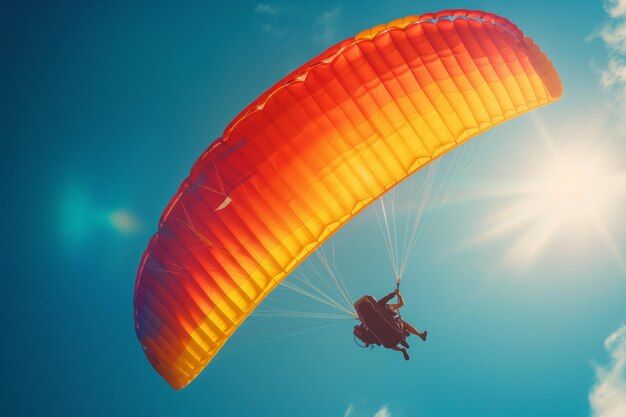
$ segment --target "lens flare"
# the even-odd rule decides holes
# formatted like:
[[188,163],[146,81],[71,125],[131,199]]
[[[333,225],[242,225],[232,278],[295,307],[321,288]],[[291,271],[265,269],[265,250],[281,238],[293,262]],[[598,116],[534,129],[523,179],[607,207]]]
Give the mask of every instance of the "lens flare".
[[553,154],[539,164],[537,169],[522,181],[509,183],[498,191],[499,197],[506,196],[506,204],[501,206],[484,221],[482,231],[467,242],[473,244],[508,237],[507,249],[504,255],[504,264],[522,268],[532,265],[541,255],[556,248],[563,250],[575,250],[577,255],[591,252],[590,248],[603,245],[622,269],[626,270],[626,262],[613,237],[616,228],[620,227],[623,203],[626,192],[626,171],[615,172],[614,165],[609,156],[588,149],[567,155],[565,150]]
[[108,221],[114,229],[121,233],[128,234],[138,231],[138,222],[135,216],[129,211],[125,209],[118,209],[108,214]]

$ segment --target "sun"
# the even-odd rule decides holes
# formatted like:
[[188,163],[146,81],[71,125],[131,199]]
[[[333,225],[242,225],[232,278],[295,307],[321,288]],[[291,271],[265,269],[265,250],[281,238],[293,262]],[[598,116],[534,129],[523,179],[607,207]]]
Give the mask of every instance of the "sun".
[[617,190],[609,186],[612,174],[605,169],[609,166],[604,159],[589,160],[584,154],[577,156],[565,156],[553,162],[553,167],[545,172],[540,172],[533,182],[541,185],[536,191],[530,195],[531,202],[538,206],[537,210],[551,222],[572,231],[582,234],[588,232],[587,228],[594,228],[595,221],[607,218],[614,198],[618,196]]
[[[611,155],[597,148],[582,146],[573,146],[569,149],[562,149],[552,145],[552,137],[547,137],[547,144],[551,152],[544,152],[543,159],[532,165],[528,164],[521,180],[509,182],[498,194],[505,197],[500,205],[484,219],[480,232],[471,238],[470,244],[505,238],[507,242],[503,260],[505,264],[522,268],[532,265],[543,255],[555,250],[570,251],[569,255],[578,257],[591,253],[589,249],[603,246],[619,267],[626,271],[626,262],[615,240],[616,226],[623,225],[626,190],[626,171],[620,170]],[[595,143],[591,140],[583,140],[578,143]]]

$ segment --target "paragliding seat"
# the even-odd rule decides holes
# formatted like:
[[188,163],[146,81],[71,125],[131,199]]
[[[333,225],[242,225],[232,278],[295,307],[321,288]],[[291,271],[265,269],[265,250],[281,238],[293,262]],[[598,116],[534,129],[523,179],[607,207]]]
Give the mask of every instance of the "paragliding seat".
[[404,331],[399,323],[389,311],[379,304],[377,300],[370,295],[365,295],[356,302],[354,306],[359,317],[366,329],[370,331],[380,343],[387,348],[395,347],[406,338]]

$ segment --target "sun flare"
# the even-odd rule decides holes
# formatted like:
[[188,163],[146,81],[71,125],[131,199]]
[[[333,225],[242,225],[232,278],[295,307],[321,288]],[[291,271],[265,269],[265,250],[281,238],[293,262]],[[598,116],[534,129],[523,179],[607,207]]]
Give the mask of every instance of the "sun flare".
[[504,263],[521,268],[532,265],[541,255],[557,248],[577,255],[590,253],[593,247],[603,246],[621,268],[626,270],[626,262],[613,237],[623,220],[623,204],[626,193],[626,171],[616,170],[611,157],[596,150],[588,149],[568,154],[566,150],[547,153],[545,160],[530,168],[532,173],[525,175],[523,180],[510,182],[489,196],[506,197],[496,212],[491,212],[482,224],[481,232],[473,237],[468,243],[474,244],[506,237],[509,243],[504,255]]
[[607,164],[600,160],[588,161],[581,157],[569,157],[558,162],[552,169],[540,174],[533,182],[542,186],[531,195],[529,203],[538,205],[539,211],[553,223],[581,230],[593,226],[593,219],[603,219],[608,215],[613,200],[616,195],[615,190],[609,186],[611,174],[606,171]]

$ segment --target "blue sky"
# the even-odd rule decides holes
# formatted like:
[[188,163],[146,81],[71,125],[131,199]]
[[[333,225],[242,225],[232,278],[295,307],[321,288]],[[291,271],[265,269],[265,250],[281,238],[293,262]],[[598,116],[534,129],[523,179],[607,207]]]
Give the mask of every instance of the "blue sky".
[[[3,369],[1,407],[8,415],[119,416],[483,416],[582,416],[613,417],[626,415],[626,384],[624,380],[626,299],[626,141],[626,1],[607,2],[365,1],[354,2],[158,2],[81,2],[4,4],[2,10],[3,161],[0,170],[5,178],[3,260]],[[467,145],[473,161],[464,175],[436,179],[457,184],[445,202],[434,201],[428,233],[403,281],[405,319],[430,332],[426,344],[412,339],[411,361],[405,362],[393,351],[359,349],[352,343],[351,322],[297,335],[286,332],[268,343],[257,344],[263,333],[282,326],[304,327],[303,319],[267,319],[250,326],[250,334],[234,338],[196,380],[182,391],[174,392],[149,365],[135,337],[133,326],[133,286],[139,259],[163,209],[198,156],[238,112],[287,73],[335,43],[368,28],[397,18],[447,8],[483,9],[509,18],[541,46],[559,70],[566,91],[559,102],[511,121]],[[384,294],[394,288],[393,277],[373,210],[353,220],[330,240],[337,269],[354,298],[364,293]],[[545,197],[554,185],[567,199]],[[451,153],[441,163],[441,170],[455,162]],[[563,175],[577,179],[562,184]]]

